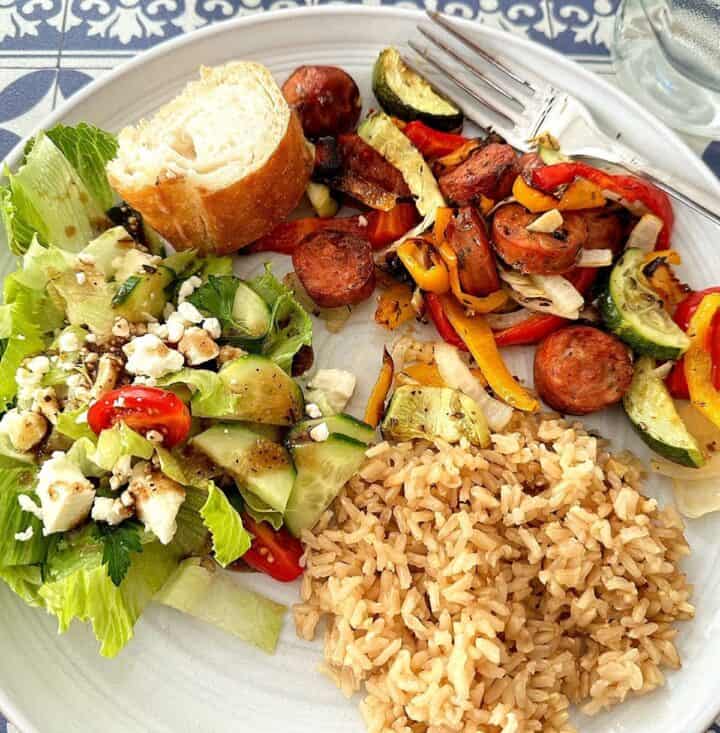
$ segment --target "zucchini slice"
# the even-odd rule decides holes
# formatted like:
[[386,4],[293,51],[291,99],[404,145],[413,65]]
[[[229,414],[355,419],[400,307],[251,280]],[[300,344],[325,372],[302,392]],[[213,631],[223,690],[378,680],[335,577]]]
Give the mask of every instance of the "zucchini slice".
[[646,252],[635,247],[627,250],[612,270],[607,290],[599,301],[603,318],[608,328],[631,347],[635,352],[662,360],[677,360],[689,347],[689,339],[665,310],[661,300],[647,284],[642,269]]
[[420,153],[396,126],[388,115],[381,112],[376,112],[367,117],[358,128],[359,136],[378,152],[389,162],[399,170],[414,197],[417,209],[424,218],[418,225],[398,241],[416,236],[432,226],[435,220],[437,209],[446,205],[446,203],[431,169]]
[[406,385],[396,389],[392,397],[381,426],[383,437],[392,440],[404,441],[417,438],[431,440],[437,438],[456,444],[463,437],[474,445],[485,447],[491,442],[486,419],[478,404],[468,396],[454,389],[439,387]]
[[358,472],[365,458],[366,445],[347,436],[338,434],[332,434],[323,442],[308,441],[292,446],[291,452],[297,472],[297,477],[285,510],[285,525],[292,534],[299,536],[302,530],[311,528],[349,480]]
[[686,428],[663,381],[655,372],[655,362],[651,357],[645,356],[636,361],[632,383],[623,400],[623,406],[634,428],[645,443],[653,450],[667,459],[685,466],[697,468],[703,465],[705,461],[702,450],[695,439]]
[[463,113],[457,106],[436,91],[426,79],[406,65],[396,48],[385,48],[378,57],[373,68],[372,86],[374,94],[384,111],[404,121],[419,120],[439,130],[449,131],[460,128],[463,123]]
[[157,318],[161,315],[168,299],[166,289],[175,279],[174,271],[160,264],[155,271],[156,272],[129,276],[121,285],[113,299],[112,303],[115,315],[125,317],[129,322],[147,321]]

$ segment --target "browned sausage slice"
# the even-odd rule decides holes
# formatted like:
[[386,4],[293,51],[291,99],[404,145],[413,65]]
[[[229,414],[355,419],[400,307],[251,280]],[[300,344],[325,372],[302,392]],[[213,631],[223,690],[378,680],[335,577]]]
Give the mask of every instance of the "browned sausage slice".
[[588,235],[587,224],[583,216],[573,212],[563,213],[564,224],[551,234],[527,231],[526,227],[539,216],[531,213],[521,205],[513,203],[503,206],[497,210],[493,218],[492,229],[492,239],[494,247],[501,259],[509,265],[525,273],[532,274],[562,274],[573,268],[580,249],[585,245]]
[[576,212],[585,218],[588,229],[588,239],[584,245],[584,249],[610,249],[614,254],[618,254],[623,248],[625,237],[625,227],[624,216],[618,211],[608,207],[580,211]]
[[628,348],[613,336],[590,326],[570,326],[547,336],[537,348],[534,361],[534,374],[535,386],[542,399],[550,406],[560,412],[581,415],[601,410],[618,402],[629,388],[632,380],[633,368]]
[[499,289],[500,285],[494,254],[490,245],[485,224],[474,208],[467,206],[459,209],[452,217],[445,231],[445,238],[457,254],[459,277],[463,291],[471,295],[485,296]]
[[334,307],[355,304],[370,297],[375,287],[375,275],[371,244],[365,239],[353,234],[331,230],[324,230],[310,234],[300,242],[293,252],[292,259],[296,273],[311,298],[321,307]]
[[511,192],[514,181],[520,171],[517,157],[512,147],[506,144],[492,143],[474,152],[468,159],[439,178],[439,186],[445,198],[461,206],[478,201],[481,195],[494,200],[500,200],[508,196]]
[[295,70],[282,86],[282,91],[287,101],[298,113],[305,133],[308,137],[316,137],[334,135],[354,129],[360,116],[361,106],[359,90],[351,76],[341,69],[333,66],[302,66]]
[[369,182],[375,184],[386,191],[402,196],[410,196],[411,192],[400,171],[357,134],[345,134],[339,136],[338,142],[344,169]]

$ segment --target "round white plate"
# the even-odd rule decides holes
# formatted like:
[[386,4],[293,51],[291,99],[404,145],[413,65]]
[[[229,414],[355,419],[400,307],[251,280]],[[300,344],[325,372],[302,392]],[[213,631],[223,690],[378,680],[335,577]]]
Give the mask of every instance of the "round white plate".
[[[235,639],[169,609],[151,606],[138,623],[134,640],[113,662],[100,658],[90,629],[76,623],[65,636],[57,637],[52,617],[24,605],[3,586],[0,590],[0,615],[4,625],[0,650],[0,707],[24,733],[118,732],[143,731],[178,733],[228,731],[300,733],[362,733],[363,727],[355,702],[348,700],[317,670],[321,645],[299,642],[288,618],[276,656],[269,657]],[[345,67],[359,83],[368,107],[371,66],[379,50],[388,44],[400,45],[413,34],[420,13],[400,10],[343,6],[264,14],[225,23],[166,44],[141,56],[82,91],[43,124],[86,121],[114,131],[148,113],[175,94],[202,64],[212,65],[236,58],[260,60],[282,81],[298,64],[325,63]],[[696,589],[697,618],[681,625],[679,644],[685,668],[669,675],[664,689],[592,719],[576,716],[579,729],[587,733],[648,733],[661,729],[669,733],[701,733],[720,707],[720,542],[720,517],[692,521],[686,530],[694,553],[685,566]],[[586,102],[602,123],[657,164],[717,191],[720,187],[698,158],[671,132],[615,88],[555,53],[517,38],[467,23],[487,47],[536,69]],[[359,415],[379,366],[382,342],[390,336],[372,323],[372,301],[354,312],[349,328],[331,337],[318,325],[315,339],[318,364],[348,368],[358,373],[360,385],[352,406]],[[719,231],[686,211],[679,211],[674,246],[683,253],[687,278],[694,287],[720,282]],[[609,411],[588,421],[613,440],[615,448],[647,453],[620,412]],[[297,589],[246,576],[240,579],[289,604],[295,600]],[[530,377],[531,349],[515,349],[509,356],[514,372]],[[266,257],[239,258],[238,273],[257,271]],[[648,484],[648,492],[667,502],[671,498],[664,483],[656,478]],[[286,272],[289,262],[275,256],[276,271]],[[6,274],[14,265],[6,254],[0,264]],[[21,149],[7,162],[16,165]]]

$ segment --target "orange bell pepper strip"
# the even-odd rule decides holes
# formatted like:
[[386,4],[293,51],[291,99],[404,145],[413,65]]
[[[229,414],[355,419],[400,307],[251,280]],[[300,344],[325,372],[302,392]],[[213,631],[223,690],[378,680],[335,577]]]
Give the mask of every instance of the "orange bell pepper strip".
[[385,402],[393,382],[394,372],[394,362],[386,348],[383,353],[383,362],[376,382],[373,388],[368,401],[364,417],[364,421],[373,427],[377,427],[383,417],[385,406]]
[[488,198],[481,194],[478,206],[480,209],[483,216],[486,216],[496,203],[494,200]]
[[449,207],[441,207],[436,210],[435,224],[434,222],[433,235],[434,241],[438,244],[445,240],[445,232],[453,216],[453,209]]
[[445,387],[447,386],[440,374],[436,364],[415,363],[417,364],[411,364],[403,368],[402,373],[418,382],[420,385],[427,386]]
[[603,190],[600,186],[586,179],[578,178],[573,181],[567,188],[562,195],[557,205],[558,210],[563,211],[581,210],[601,207],[605,205],[606,200],[602,192]]
[[459,303],[449,296],[440,296],[444,311],[455,330],[467,346],[492,390],[501,399],[516,409],[529,412],[536,411],[539,407],[538,401],[521,385],[513,377],[502,358],[495,342],[492,331],[486,321],[481,317],[468,317]]
[[[414,281],[422,290],[433,293],[440,294],[447,292],[450,288],[448,269],[442,260],[430,245],[422,240],[410,239],[402,243],[397,250],[397,254]],[[426,266],[425,261],[430,263]]]
[[713,370],[712,345],[708,342],[712,332],[713,319],[720,306],[720,293],[710,293],[703,298],[691,319],[688,331],[690,345],[684,357],[685,371],[691,403],[715,425],[720,426],[720,392],[713,384],[712,374]]
[[521,175],[516,178],[512,189],[512,193],[516,200],[532,213],[538,213],[548,211],[558,207],[559,201],[551,195],[533,188],[527,184]]
[[480,297],[467,294],[462,289],[459,276],[457,255],[452,247],[447,242],[443,242],[438,245],[438,250],[447,267],[449,274],[450,289],[460,303],[470,310],[480,314],[492,312],[503,306],[509,300],[509,295],[503,290],[498,290],[484,297]]
[[406,283],[397,282],[393,284],[383,292],[379,298],[374,317],[375,322],[382,327],[393,330],[416,316],[412,303],[413,289]]

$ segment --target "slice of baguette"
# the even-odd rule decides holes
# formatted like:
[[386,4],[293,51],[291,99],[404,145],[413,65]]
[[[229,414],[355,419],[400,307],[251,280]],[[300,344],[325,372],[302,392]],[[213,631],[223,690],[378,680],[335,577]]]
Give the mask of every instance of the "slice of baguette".
[[235,251],[265,234],[296,207],[305,191],[313,164],[312,154],[297,117],[287,104],[278,86],[267,69],[258,63],[235,61],[220,67],[200,69],[200,79],[189,83],[177,98],[163,106],[151,119],[120,131],[118,156],[107,165],[108,178],[116,191],[177,249],[197,248],[201,253],[225,254]]

